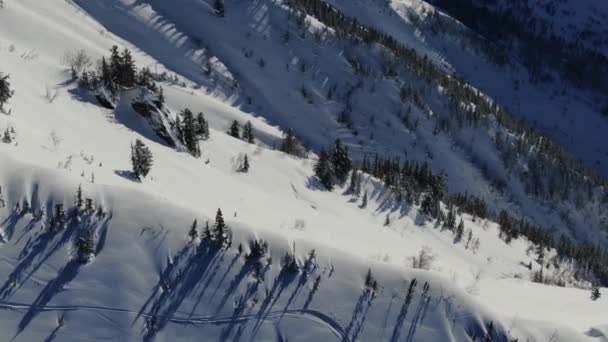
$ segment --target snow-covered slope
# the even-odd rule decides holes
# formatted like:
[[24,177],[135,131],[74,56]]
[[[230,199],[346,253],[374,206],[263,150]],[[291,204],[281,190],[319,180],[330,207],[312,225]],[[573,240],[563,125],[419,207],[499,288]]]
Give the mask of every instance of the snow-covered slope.
[[[17,135],[11,143],[0,143],[0,310],[0,329],[7,340],[24,341],[138,340],[303,341],[469,341],[490,336],[495,340],[604,341],[607,329],[606,296],[591,302],[588,290],[533,284],[529,281],[538,266],[533,246],[523,237],[506,244],[499,237],[498,224],[463,214],[462,219],[476,247],[454,242],[453,232],[438,228],[416,205],[398,201],[378,180],[365,175],[363,187],[370,197],[367,206],[341,186],[331,192],[322,190],[313,173],[314,158],[296,158],[272,149],[280,144],[283,129],[291,128],[315,151],[341,136],[358,156],[374,152],[422,160],[432,157],[433,168],[448,172],[451,192],[469,191],[496,203],[496,208],[515,208],[564,230],[562,218],[540,201],[528,199],[515,182],[507,195],[496,193],[460,141],[478,141],[474,156],[484,156],[500,170],[487,134],[471,129],[455,138],[447,134],[433,135],[435,120],[416,107],[412,115],[420,120],[419,129],[406,129],[394,113],[400,110],[399,83],[389,80],[368,80],[354,75],[348,59],[357,58],[381,66],[384,52],[338,40],[300,36],[295,28],[287,45],[283,35],[289,24],[285,5],[274,1],[226,2],[226,18],[213,17],[211,1],[63,1],[5,0],[0,13],[0,72],[9,73],[15,95],[5,106],[11,115],[0,114],[0,131],[13,127]],[[116,110],[105,109],[71,80],[67,67],[60,62],[65,52],[83,49],[96,60],[106,54],[114,43],[132,50],[138,65],[177,76],[162,83],[170,116],[185,108],[204,112],[211,125],[211,138],[201,143],[201,158],[166,145],[129,104],[136,90],[123,92]],[[221,208],[235,238],[230,248],[214,251],[205,241],[190,241],[187,234],[195,218],[201,228]],[[145,141],[155,157],[152,172],[140,183],[130,176],[130,146],[136,138]],[[332,87],[340,100],[350,87],[356,135],[335,121],[344,104],[326,95]],[[258,143],[248,144],[224,133],[233,120],[253,122]],[[598,225],[580,228],[603,217],[580,218],[585,211],[572,209],[577,236],[603,237]],[[94,236],[94,260],[80,264],[74,244],[80,236]],[[49,219],[60,202],[67,208],[70,221],[60,232],[49,232]],[[74,195],[79,185],[104,215],[73,209]],[[252,239],[268,240],[270,252],[259,260],[245,259]],[[281,260],[287,252],[295,254],[301,269],[293,274],[281,267]],[[570,264],[546,269],[548,275],[560,273],[577,285],[588,285],[568,274]],[[250,158],[251,168],[247,173],[236,172],[243,154]],[[431,88],[427,99],[431,108],[440,109],[441,100]],[[412,268],[423,254],[429,262],[422,270]],[[325,25],[310,18],[310,32]],[[418,47],[441,59],[427,44]],[[24,200],[32,206],[32,212],[22,212]],[[406,81],[419,86],[423,82],[410,76]],[[420,37],[410,29],[412,45]],[[572,311],[555,310],[561,305],[573,307]],[[359,11],[362,20],[373,10]],[[365,284],[368,269],[374,278]],[[48,217],[36,218],[42,208]]]

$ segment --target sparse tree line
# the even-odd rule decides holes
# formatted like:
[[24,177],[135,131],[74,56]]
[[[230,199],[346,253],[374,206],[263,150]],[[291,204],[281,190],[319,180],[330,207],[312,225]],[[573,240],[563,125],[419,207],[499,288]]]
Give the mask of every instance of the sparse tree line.
[[[384,46],[398,59],[407,70],[430,83],[441,87],[451,103],[450,113],[460,125],[482,125],[489,128],[494,117],[506,133],[498,133],[495,143],[503,158],[508,169],[516,172],[529,194],[541,199],[548,198],[560,198],[564,201],[571,200],[581,206],[587,201],[601,204],[602,193],[593,190],[608,186],[608,182],[582,163],[568,155],[561,147],[536,130],[528,127],[479,91],[469,85],[460,76],[448,74],[425,56],[421,56],[412,48],[406,47],[389,35],[361,24],[353,17],[346,16],[337,9],[322,0],[289,0],[288,4],[295,10],[304,12],[318,19],[335,30],[338,37],[343,38],[357,39],[366,44],[376,43]],[[522,159],[527,161],[527,171],[515,168],[521,165],[511,161]],[[473,207],[479,207],[477,202]]]
[[64,57],[65,63],[69,65],[73,74],[78,77],[78,83],[80,87],[96,92],[98,101],[103,105],[110,108],[114,107],[114,102],[121,89],[128,89],[138,86],[146,88],[153,92],[157,97],[157,106],[160,107],[164,102],[164,95],[162,87],[157,86],[155,79],[159,77],[153,74],[146,66],[139,71],[135,63],[130,50],[126,48],[120,51],[115,44],[111,49],[108,57],[103,57],[97,64],[96,70],[88,70],[91,64],[90,59],[85,52],[81,50],[73,53],[69,53]]
[[[527,126],[476,89],[467,84],[460,76],[448,74],[425,56],[421,56],[413,49],[405,46],[392,37],[375,29],[361,25],[355,18],[346,16],[335,8],[321,0],[288,0],[289,4],[293,9],[304,12],[315,17],[335,30],[338,37],[356,39],[368,44],[376,43],[384,46],[407,70],[433,85],[439,86],[452,105],[450,113],[456,121],[463,125],[482,125],[489,129],[494,117],[506,132],[496,138],[496,146],[501,153],[508,169],[512,170],[525,185],[529,193],[541,198],[547,198],[559,192],[555,189],[561,189],[562,198],[571,199],[580,203],[592,197],[596,202],[601,195],[594,197],[590,189],[608,185],[608,182],[582,163],[568,155],[560,146],[554,143],[538,131]],[[515,158],[522,158],[528,162],[527,171],[518,164],[509,162]],[[543,180],[535,175],[549,174],[548,181]],[[496,180],[496,185],[504,184],[504,180]],[[412,91],[404,91],[405,98]],[[444,124],[445,129],[450,126]],[[508,134],[509,140],[505,138]]]

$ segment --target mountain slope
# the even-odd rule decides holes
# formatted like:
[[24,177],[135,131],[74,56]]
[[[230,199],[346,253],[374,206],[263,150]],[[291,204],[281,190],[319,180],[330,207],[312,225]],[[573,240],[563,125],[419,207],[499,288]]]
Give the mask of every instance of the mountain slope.
[[[314,157],[297,158],[272,149],[281,145],[282,131],[291,128],[316,152],[338,137],[347,142],[355,158],[372,153],[422,160],[430,158],[433,168],[447,172],[451,192],[467,191],[484,196],[493,208],[522,208],[539,221],[564,223],[558,214],[540,210],[551,205],[527,197],[518,181],[509,182],[508,193],[497,193],[474,157],[483,158],[499,172],[505,173],[488,132],[472,127],[453,135],[434,132],[445,98],[422,80],[406,73],[397,80],[357,76],[353,59],[366,62],[374,73],[381,71],[386,51],[330,37],[316,43],[311,31],[326,27],[308,16],[311,25],[301,38],[284,5],[268,1],[226,3],[226,18],[213,17],[211,3],[183,0],[173,4],[161,1],[7,1],[0,13],[0,71],[10,73],[15,95],[7,105],[12,115],[0,114],[0,130],[15,128],[13,142],[0,144],[0,183],[3,202],[0,213],[0,328],[15,340],[71,340],[96,339],[131,340],[197,340],[203,335],[212,340],[353,340],[465,341],[489,335],[500,342],[508,337],[541,341],[550,339],[602,341],[605,328],[604,298],[590,302],[587,290],[529,283],[539,267],[550,277],[561,273],[569,285],[587,286],[589,279],[574,277],[577,265],[559,264],[560,268],[537,262],[536,246],[523,237],[504,243],[496,223],[463,213],[458,215],[476,243],[454,242],[454,234],[426,215],[419,204],[398,201],[382,181],[365,174],[361,190],[370,196],[366,206],[344,186],[325,192],[313,174]],[[71,80],[67,66],[60,63],[65,52],[83,49],[96,60],[116,44],[131,49],[138,66],[173,75],[161,81],[171,122],[183,108],[204,112],[211,126],[211,139],[201,142],[202,156],[197,159],[181,148],[168,147],[130,105],[140,89],[122,90],[116,110],[101,107],[92,95]],[[187,233],[196,218],[200,229],[221,208],[234,238],[231,248],[215,250],[205,241],[189,241]],[[603,216],[595,203],[586,203],[587,207],[567,210],[576,222],[572,234],[582,239],[604,237],[596,222]],[[142,182],[134,181],[130,173],[129,147],[136,138],[146,143],[154,156],[153,170]],[[406,110],[398,95],[403,81],[425,90],[423,104],[411,104],[411,121],[418,120],[417,128],[405,127],[395,111]],[[233,120],[253,122],[257,144],[248,144],[224,133]],[[74,208],[74,194],[80,185],[102,215]],[[79,261],[78,238],[93,235],[94,257],[84,264]],[[251,239],[267,240],[271,250],[258,260],[246,259]],[[58,203],[65,205],[69,222],[62,231],[50,231]],[[577,321],[558,313],[546,303],[577,304]],[[355,132],[338,122],[339,113],[350,104]],[[287,252],[296,255],[298,270],[290,273],[281,260]],[[249,173],[237,172],[244,153],[252,160]],[[281,37],[287,26],[294,28],[287,45]],[[597,210],[591,218],[580,217],[590,209]],[[517,299],[506,303],[496,294]],[[547,261],[556,253],[547,248]],[[365,280],[369,268],[374,278]],[[36,218],[41,209],[47,217]],[[333,88],[333,101],[326,93]]]

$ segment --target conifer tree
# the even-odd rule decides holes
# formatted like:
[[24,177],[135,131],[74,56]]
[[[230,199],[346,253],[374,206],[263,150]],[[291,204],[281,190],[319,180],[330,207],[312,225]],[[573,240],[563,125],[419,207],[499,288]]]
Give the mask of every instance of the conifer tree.
[[356,194],[357,185],[359,180],[359,175],[357,169],[353,169],[351,173],[348,189],[348,193],[352,194]]
[[248,143],[252,144],[255,142],[255,138],[253,130],[253,126],[251,122],[249,121],[247,121],[243,128],[242,139],[248,142]]
[[3,105],[12,97],[14,93],[15,92],[11,90],[9,81],[10,75],[4,75],[0,72],[0,112],[4,111]]
[[82,187],[83,186],[79,185],[76,195],[75,202],[77,208],[82,208],[84,203],[83,196]]
[[314,168],[315,174],[319,179],[324,187],[329,191],[333,190],[334,184],[334,179],[333,171],[329,155],[325,150],[322,150],[319,155],[319,158]]
[[229,135],[235,138],[240,139],[240,130],[238,121],[234,120],[231,125],[228,134],[229,132]]
[[121,57],[120,74],[120,80],[119,84],[120,84],[128,88],[135,86],[136,80],[137,70],[130,51],[125,48],[122,53]]
[[367,191],[365,191],[363,197],[362,201],[361,208],[366,208],[368,203],[368,198]]
[[249,159],[247,154],[245,154],[241,165],[239,169],[240,172],[247,173],[249,170],[250,166]]
[[186,146],[186,147],[193,156],[198,157],[200,156],[200,149],[198,141],[198,137],[199,133],[198,123],[195,119],[192,112],[188,109],[184,109],[181,114],[183,118],[182,125],[181,134],[183,142]]
[[594,286],[592,287],[591,296],[591,300],[594,301],[598,300],[601,296],[601,294],[600,290],[598,286]]
[[197,133],[200,139],[205,140],[209,139],[210,134],[209,131],[209,127],[208,122],[205,118],[203,113],[199,112],[197,116]]
[[346,179],[352,167],[352,163],[350,159],[348,151],[348,147],[344,146],[340,140],[341,139],[337,139],[334,144],[333,149],[331,153],[331,159],[333,166],[335,176],[342,184]]
[[218,208],[216,215],[214,229],[214,235],[216,244],[218,248],[222,248],[226,247],[229,243],[229,235],[228,228],[225,223],[221,209]]
[[454,234],[455,232],[454,239],[454,243],[457,243],[461,241],[463,237],[464,233],[464,222],[461,218],[460,222],[456,228]]
[[55,211],[51,226],[51,230],[53,231],[57,231],[61,230],[66,227],[65,226],[67,222],[67,217],[65,209],[63,204],[56,204],[55,207]]
[[151,152],[147,146],[139,139],[136,139],[135,145],[131,145],[131,157],[132,169],[134,174],[138,179],[145,178],[151,169],[153,162],[153,157]]
[[225,13],[224,2],[224,0],[215,0],[214,3],[214,10],[215,14],[219,17],[224,17]]
[[195,219],[192,225],[188,234],[188,237],[189,235],[191,241],[193,241],[198,238],[197,221],[196,219]]
[[212,232],[209,225],[209,221],[206,221],[205,227],[202,234],[201,238],[204,242],[205,241],[209,242],[213,240]]
[[80,263],[85,263],[89,261],[91,257],[95,252],[95,245],[94,241],[92,237],[79,237],[76,243],[76,247]]

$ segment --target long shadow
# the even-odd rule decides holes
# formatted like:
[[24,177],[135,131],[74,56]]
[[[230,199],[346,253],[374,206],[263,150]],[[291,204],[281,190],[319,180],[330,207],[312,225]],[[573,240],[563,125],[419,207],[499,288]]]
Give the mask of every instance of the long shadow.
[[151,294],[146,301],[141,307],[132,323],[133,324],[141,317],[148,308],[151,303],[154,305],[153,301],[157,296],[158,292],[168,284],[170,283],[171,278],[173,271],[180,263],[182,258],[184,258],[187,253],[190,252],[191,246],[189,245],[184,247],[174,256],[172,261],[168,262],[166,267],[159,275],[159,280],[153,289]]
[[59,247],[63,245],[69,240],[76,229],[76,225],[71,225],[65,229],[58,240],[56,239],[57,233],[48,232],[48,231],[40,233],[32,243],[25,246],[21,253],[23,256],[22,260],[17,265],[7,280],[0,288],[0,296],[4,299],[11,295],[14,291],[21,287],[44,263]]
[[[238,254],[234,256],[226,270],[222,276],[219,280],[213,292],[210,297],[209,302],[216,296],[217,292],[220,288],[227,276],[233,268],[236,263],[240,257]],[[198,305],[198,300],[197,303]],[[191,314],[192,316],[192,311]]]
[[1,223],[0,222],[0,227],[5,227],[3,231],[4,231],[4,238],[8,241],[12,240],[11,239],[14,234],[15,230],[18,223],[21,220],[22,216],[20,210],[13,209],[10,215]]
[[200,281],[205,278],[209,269],[219,254],[219,250],[215,248],[210,248],[204,247],[202,255],[198,253],[194,254],[188,259],[186,265],[179,272],[180,274],[169,284],[170,279],[166,279],[163,292],[153,305],[149,315],[155,317],[155,326],[148,330],[144,336],[144,341],[152,340],[158,331],[162,330],[172,316],[182,304],[185,298],[189,296]]
[[425,283],[418,306],[417,306],[415,315],[413,320],[412,320],[408,334],[406,338],[406,342],[414,342],[414,336],[416,332],[418,326],[421,322],[420,321],[423,314],[426,310],[426,308],[429,304],[430,300],[428,293],[429,288],[428,283]]
[[404,300],[403,304],[397,317],[397,318],[390,341],[391,342],[398,342],[399,340],[403,324],[404,324],[415,289],[417,282],[414,278],[410,283],[407,294]]
[[49,282],[43,289],[28,310],[18,325],[18,330],[15,337],[19,335],[29,324],[42,308],[46,306],[52,299],[58,293],[77,276],[79,268],[82,266],[82,263],[72,260],[67,263],[59,272],[57,277]]
[[297,297],[300,292],[307,282],[309,276],[306,272],[302,272],[299,278],[298,284],[296,286],[292,293],[288,299],[284,308],[281,317],[282,318],[283,316],[288,310],[290,306]]
[[344,335],[343,342],[356,341],[366,319],[367,313],[372,304],[373,298],[373,293],[370,289],[366,288],[362,292],[358,300],[354,310],[350,321],[345,331]]
[[224,306],[231,295],[236,292],[236,291],[242,282],[253,270],[255,266],[255,262],[245,262],[241,268],[238,274],[237,273],[224,293],[215,311],[218,314]]
[[[224,260],[225,252],[223,249],[220,253],[219,257],[214,259],[214,265],[212,270],[202,287],[194,305],[192,307],[191,311],[189,315],[191,317],[200,303],[211,283],[214,279],[222,265]],[[238,255],[234,257],[238,259]]]
[[44,341],[45,342],[51,342],[56,339],[57,334],[61,327],[62,326],[57,326],[51,333]]
[[294,281],[297,276],[297,273],[287,270],[283,268],[275,280],[271,290],[266,296],[261,306],[257,316],[258,316],[251,335],[251,341],[254,341],[257,334],[262,325],[266,321],[274,306],[279,299],[286,288]]
[[[247,289],[243,295],[239,296],[236,302],[231,321],[227,327],[223,330],[220,337],[220,341],[226,341],[229,339],[231,332],[234,328],[239,322],[238,318],[244,314],[246,309],[249,302],[256,298],[258,292],[259,286],[263,281],[259,279],[255,279],[253,282],[248,285]],[[246,325],[248,321],[244,321],[244,322],[240,324],[234,337],[233,341],[237,341],[241,338]],[[263,273],[261,276],[263,277]]]

